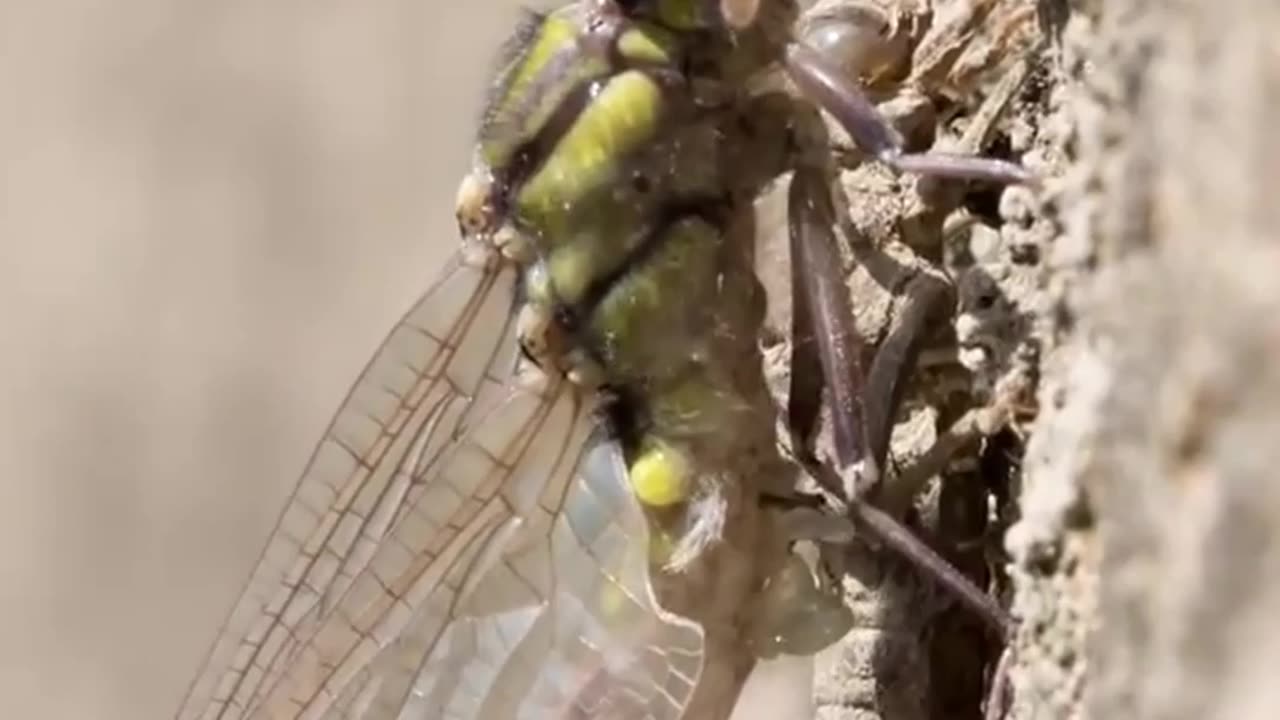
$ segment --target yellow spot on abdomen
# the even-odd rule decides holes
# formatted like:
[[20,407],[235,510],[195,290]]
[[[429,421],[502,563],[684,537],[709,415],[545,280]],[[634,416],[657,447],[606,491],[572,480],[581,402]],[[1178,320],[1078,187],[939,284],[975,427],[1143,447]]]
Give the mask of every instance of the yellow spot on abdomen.
[[632,465],[629,474],[634,495],[643,503],[652,507],[667,507],[683,501],[688,497],[691,483],[691,467],[685,455],[676,449],[661,443],[654,443],[644,450]]

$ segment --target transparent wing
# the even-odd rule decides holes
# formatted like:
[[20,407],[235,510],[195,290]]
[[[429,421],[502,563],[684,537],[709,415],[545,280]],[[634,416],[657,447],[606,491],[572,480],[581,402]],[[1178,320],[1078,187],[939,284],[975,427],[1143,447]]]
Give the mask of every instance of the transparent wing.
[[448,263],[443,274],[392,330],[352,389],[317,448],[284,509],[256,567],[179,710],[178,718],[237,718],[280,672],[299,642],[348,589],[381,542],[417,478],[422,477],[483,404],[477,398],[502,395],[515,360],[515,343],[509,327],[514,298],[515,274],[512,268],[465,262],[461,252]]
[[[401,558],[384,564],[382,548],[358,586],[368,579],[373,600],[351,607],[358,619],[349,626],[342,620],[322,630],[291,673],[295,680],[279,697],[270,698],[266,717],[499,720],[522,718],[679,719],[702,670],[702,631],[690,622],[667,616],[654,603],[648,577],[648,527],[626,484],[626,470],[616,443],[604,439],[591,413],[569,391],[515,400],[484,420],[473,436],[490,435],[486,428],[509,414],[522,426],[537,429],[514,458],[513,466],[495,463],[490,447],[461,450],[450,462],[460,474],[480,471],[492,477],[480,487],[499,487],[497,494],[477,498],[469,526],[445,543],[434,564],[409,560],[416,551],[385,545],[387,555]],[[412,512],[433,513],[434,503],[424,502]],[[541,416],[531,425],[522,425],[529,411]]]
[[678,718],[696,683],[703,659],[701,630],[658,610],[649,586],[647,525],[627,486],[625,468],[616,444],[592,435],[597,422],[566,382],[522,386],[509,380],[516,355],[509,323],[513,281],[509,271],[481,270],[457,262],[393,331],[353,389],[300,481],[245,590],[178,716],[220,718]]

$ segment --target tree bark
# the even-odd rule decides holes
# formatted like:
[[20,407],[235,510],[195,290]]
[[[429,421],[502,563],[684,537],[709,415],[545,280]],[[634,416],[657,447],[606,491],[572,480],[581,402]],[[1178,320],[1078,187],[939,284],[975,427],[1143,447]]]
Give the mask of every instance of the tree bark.
[[[1280,249],[1275,242],[1280,216],[1280,150],[1273,114],[1280,100],[1280,6],[1241,0],[1114,0],[1077,4],[1058,29],[1073,169],[1051,193],[1060,235],[1054,239],[1039,333],[1044,345],[1039,415],[1026,457],[1021,519],[1005,540],[1015,562],[1016,611],[1022,623],[1016,645],[1014,718],[1273,718],[1280,706],[1280,628],[1274,609],[1280,606],[1280,343]],[[1043,2],[1044,15],[1062,18],[1066,8]]]

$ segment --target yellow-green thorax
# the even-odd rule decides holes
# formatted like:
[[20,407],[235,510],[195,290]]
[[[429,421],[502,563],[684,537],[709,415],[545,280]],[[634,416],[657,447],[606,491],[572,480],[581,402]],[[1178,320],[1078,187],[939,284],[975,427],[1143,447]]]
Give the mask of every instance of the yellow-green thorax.
[[[505,226],[534,248],[526,274],[526,301],[545,309],[575,348],[599,366],[604,383],[619,401],[639,497],[651,506],[676,506],[696,489],[688,476],[699,471],[688,459],[723,456],[758,434],[743,431],[744,418],[753,417],[759,404],[734,367],[755,354],[755,339],[764,304],[750,264],[750,224],[739,221],[745,210],[735,174],[744,149],[731,127],[736,97],[706,98],[698,88],[716,68],[693,69],[705,63],[705,34],[683,29],[692,16],[662,15],[650,21],[599,13],[594,3],[579,3],[542,16],[530,16],[512,40],[479,132],[476,173],[492,214],[490,231]],[[673,3],[658,8],[664,12],[681,10]]]

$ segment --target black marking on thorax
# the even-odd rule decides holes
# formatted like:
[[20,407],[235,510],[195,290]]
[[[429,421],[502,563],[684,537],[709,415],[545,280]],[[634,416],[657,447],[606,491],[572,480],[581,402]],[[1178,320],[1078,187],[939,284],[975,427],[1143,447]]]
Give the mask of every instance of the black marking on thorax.
[[[560,50],[539,73],[536,83],[524,92],[517,108],[508,111],[513,117],[529,117],[547,92],[554,92],[554,85],[585,57],[606,59],[606,69],[577,83],[566,95],[530,140],[518,149],[506,167],[494,168],[494,205],[499,215],[508,216],[515,197],[524,183],[537,172],[554,151],[602,86],[625,70],[642,71],[668,93],[685,92],[688,84],[688,68],[659,63],[648,63],[631,60],[622,55],[618,47],[618,40],[631,26],[631,20],[615,13],[599,12],[587,20],[587,31],[578,36],[575,43]],[[508,43],[513,49],[506,50],[513,58],[530,43],[545,16],[533,15],[527,20],[529,27],[517,33]],[[484,125],[490,128],[494,123],[494,109],[498,104],[495,98],[505,96],[510,89],[509,80],[500,85],[488,104]]]

